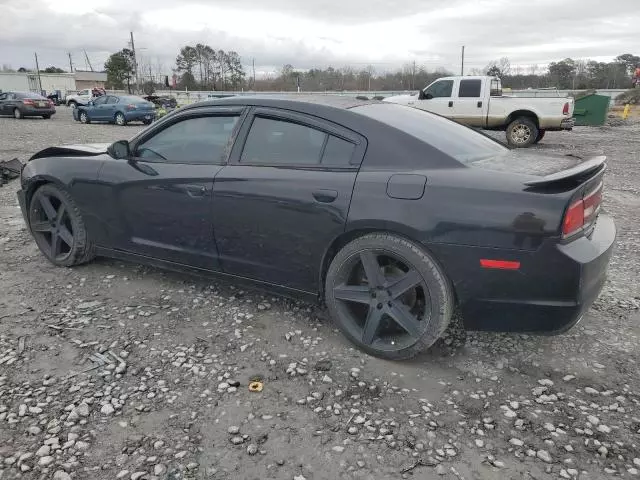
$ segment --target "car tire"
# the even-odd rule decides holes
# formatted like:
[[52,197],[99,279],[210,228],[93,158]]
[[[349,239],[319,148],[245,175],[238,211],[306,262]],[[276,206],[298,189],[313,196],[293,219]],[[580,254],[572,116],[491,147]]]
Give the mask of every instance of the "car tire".
[[18,108],[14,108],[13,113],[14,118],[17,119],[23,119],[23,115],[20,109]]
[[125,116],[121,112],[117,112],[114,118],[114,120],[116,125],[122,126],[126,126],[127,122]]
[[68,102],[68,106],[72,108],[77,108],[77,102],[72,100]]
[[49,115],[43,115],[42,118],[45,119],[50,119],[51,117],[51,115],[47,114]]
[[547,130],[539,130],[538,135],[534,143],[538,143],[544,138],[546,131]]
[[66,190],[53,184],[45,184],[35,191],[29,202],[28,220],[30,229],[38,247],[48,260],[56,266],[70,267],[91,261],[95,256],[94,245],[89,239],[81,213],[75,202]]
[[80,110],[78,113],[78,118],[80,122],[84,124],[88,124],[91,123],[90,117],[89,117],[87,112],[83,110]]
[[539,132],[538,128],[533,120],[528,117],[519,117],[511,122],[507,128],[506,133],[507,141],[510,146],[518,148],[525,148],[530,146],[534,143],[538,136]]
[[143,123],[145,125],[149,125],[154,121],[150,120],[144,120]]
[[[372,356],[393,360],[400,360],[410,358],[432,346],[444,333],[451,320],[454,309],[454,298],[451,284],[437,262],[422,248],[415,243],[399,236],[386,233],[372,233],[355,239],[342,248],[334,257],[328,269],[325,281],[325,303],[336,325],[351,342]],[[377,275],[373,282],[369,282],[367,272],[372,276]]]

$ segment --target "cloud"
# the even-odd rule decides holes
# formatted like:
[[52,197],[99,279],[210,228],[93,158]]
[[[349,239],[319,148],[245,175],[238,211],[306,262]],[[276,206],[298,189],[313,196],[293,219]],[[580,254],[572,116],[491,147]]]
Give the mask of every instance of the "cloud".
[[114,0],[1,0],[3,27],[0,31],[0,63],[17,66],[32,66],[33,51],[38,51],[42,65],[68,65],[67,52],[71,52],[80,67],[84,67],[84,49],[95,67],[101,67],[108,55],[126,46],[130,30],[134,31],[140,56],[148,62],[164,64],[168,72],[183,44],[207,43],[217,49],[238,51],[247,65],[254,59],[259,70],[274,69],[288,63],[300,68],[352,65],[358,68],[372,63],[379,72],[414,61],[431,69],[441,66],[457,71],[461,45],[466,45],[468,68],[482,68],[491,60],[507,55],[513,65],[543,64],[569,56],[576,58],[610,58],[631,50],[636,43],[640,14],[636,0],[618,0],[613,7],[604,7],[600,0],[538,0],[533,4],[519,0],[450,0],[446,2],[426,0],[238,0],[234,1]]

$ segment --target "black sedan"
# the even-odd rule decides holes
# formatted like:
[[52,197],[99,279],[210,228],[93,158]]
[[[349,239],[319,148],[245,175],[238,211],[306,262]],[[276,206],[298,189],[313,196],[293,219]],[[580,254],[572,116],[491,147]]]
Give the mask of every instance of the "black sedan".
[[9,115],[13,116],[17,119],[21,119],[25,117],[41,117],[48,120],[52,115],[56,113],[55,105],[53,101],[36,93],[28,92],[5,92],[0,94],[0,115]]
[[571,156],[548,157],[511,151],[483,135],[438,116],[405,106],[337,97],[301,97],[283,98],[236,97],[200,103],[178,110],[129,140],[107,145],[52,147],[34,155],[22,171],[19,199],[27,224],[43,254],[57,266],[74,266],[99,255],[247,281],[287,294],[324,302],[338,327],[351,341],[370,354],[391,359],[407,358],[433,345],[459,311],[468,330],[562,332],[576,323],[601,291],[617,230],[611,218],[600,212],[605,157],[582,159]]

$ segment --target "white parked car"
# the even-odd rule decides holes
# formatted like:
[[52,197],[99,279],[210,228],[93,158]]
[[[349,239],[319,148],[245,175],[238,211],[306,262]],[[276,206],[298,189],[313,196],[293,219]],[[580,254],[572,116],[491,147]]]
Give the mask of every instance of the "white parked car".
[[514,147],[527,147],[541,140],[546,131],[563,130],[571,130],[576,122],[573,118],[574,100],[569,97],[524,97],[503,95],[500,78],[483,76],[457,76],[438,79],[416,94],[387,97],[383,101],[407,105],[438,114],[465,125],[490,130],[506,130],[507,142]]

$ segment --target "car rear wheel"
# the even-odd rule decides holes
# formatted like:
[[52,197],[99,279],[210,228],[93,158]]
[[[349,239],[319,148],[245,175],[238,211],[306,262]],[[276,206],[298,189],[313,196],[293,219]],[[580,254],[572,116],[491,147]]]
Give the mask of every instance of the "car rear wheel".
[[69,101],[71,102],[68,102],[68,106],[72,108],[77,108],[77,102],[73,101]]
[[521,148],[529,147],[531,145],[535,142],[538,136],[539,132],[538,128],[533,120],[527,117],[519,117],[510,123],[506,131],[507,140],[509,144],[514,147]]
[[152,120],[144,120],[143,123],[145,125],[150,125],[152,122]]
[[120,126],[125,126],[127,122],[126,121],[124,114],[123,114],[120,112],[118,112],[115,116],[115,123]]
[[396,360],[410,358],[433,345],[442,335],[451,320],[454,304],[451,285],[437,263],[421,248],[413,242],[391,234],[376,233],[369,234],[352,241],[337,253],[328,270],[325,283],[325,301],[333,319],[346,337],[364,351],[374,356]]
[[23,118],[23,114],[22,113],[19,109],[20,108],[15,108],[13,112],[14,117],[17,119],[21,119]]
[[544,138],[546,131],[544,130],[539,130],[538,135],[534,143],[538,143]]
[[42,118],[45,119],[50,119],[51,117],[51,115],[47,114],[48,115],[43,115]]
[[90,119],[86,111],[82,110],[83,111],[80,111],[78,115],[80,122],[84,124],[88,124],[90,123]]
[[30,229],[38,247],[48,260],[58,266],[69,267],[90,261],[94,256],[93,244],[89,241],[83,220],[79,210],[72,198],[66,191],[52,184],[45,184],[37,189],[30,202],[28,219]]

